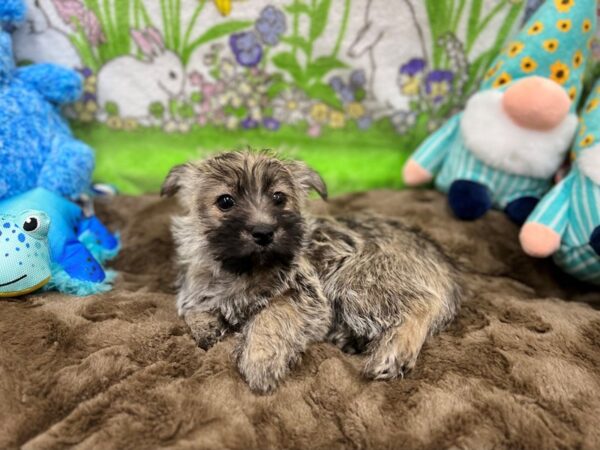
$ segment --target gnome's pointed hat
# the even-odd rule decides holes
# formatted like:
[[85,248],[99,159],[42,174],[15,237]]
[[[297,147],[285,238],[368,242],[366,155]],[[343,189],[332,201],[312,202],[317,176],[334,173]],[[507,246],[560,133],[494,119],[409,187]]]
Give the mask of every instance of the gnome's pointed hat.
[[600,80],[597,80],[592,91],[590,92],[580,113],[580,123],[572,151],[571,158],[576,159],[583,151],[592,147],[597,147],[600,143]]
[[580,97],[582,88],[582,80],[596,28],[596,12],[597,0],[546,0],[492,64],[482,83],[481,90],[506,88],[514,81],[530,76],[540,76],[554,80],[564,88],[572,100],[571,109],[574,111]]

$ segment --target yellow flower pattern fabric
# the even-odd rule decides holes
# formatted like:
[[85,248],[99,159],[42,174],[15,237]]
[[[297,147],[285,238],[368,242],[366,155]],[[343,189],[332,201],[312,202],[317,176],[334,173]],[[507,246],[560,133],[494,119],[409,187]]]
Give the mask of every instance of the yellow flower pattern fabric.
[[546,4],[535,13],[517,36],[507,44],[505,51],[500,54],[492,64],[485,77],[481,89],[506,89],[515,81],[530,76],[542,76],[553,80],[562,86],[572,100],[572,110],[574,112],[582,91],[582,79],[590,53],[590,43],[596,27],[596,0],[547,0]]

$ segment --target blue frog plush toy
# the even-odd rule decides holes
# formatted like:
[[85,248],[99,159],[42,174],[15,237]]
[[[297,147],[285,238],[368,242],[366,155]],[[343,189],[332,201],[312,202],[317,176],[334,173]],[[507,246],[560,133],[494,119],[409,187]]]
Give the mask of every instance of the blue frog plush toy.
[[76,295],[88,295],[106,291],[111,289],[112,273],[105,273],[101,264],[117,255],[120,242],[94,217],[86,218],[78,205],[54,193],[42,188],[37,188],[30,191],[0,201],[0,296],[14,296],[26,294],[42,287]]
[[600,103],[600,80],[598,80],[582,111],[578,134],[573,147],[571,158],[574,162],[569,175],[557,184],[542,200],[527,220],[520,233],[520,241],[525,252],[534,257],[547,257],[552,255],[555,263],[566,272],[583,281],[600,285]]
[[90,187],[94,162],[94,155],[92,149],[72,136],[70,129],[60,113],[60,106],[78,99],[82,90],[82,78],[73,70],[50,64],[41,64],[19,68],[15,67],[12,50],[12,40],[7,31],[24,19],[26,9],[22,0],[1,0],[0,5],[0,169],[0,199],[18,194],[37,187],[42,187],[69,198],[76,198]]

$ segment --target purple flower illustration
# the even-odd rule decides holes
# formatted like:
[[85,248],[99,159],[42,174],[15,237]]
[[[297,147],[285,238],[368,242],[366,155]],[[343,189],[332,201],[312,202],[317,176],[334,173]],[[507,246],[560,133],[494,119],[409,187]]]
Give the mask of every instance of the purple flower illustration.
[[260,16],[255,25],[256,31],[258,32],[263,43],[267,45],[273,46],[279,43],[281,35],[285,33],[286,29],[286,19],[284,13],[276,7],[269,5],[262,10]]
[[406,63],[400,67],[399,73],[405,75],[412,77],[423,72],[425,70],[426,64],[425,60],[421,58],[413,58]]
[[241,122],[242,128],[246,129],[246,130],[258,128],[259,124],[258,122],[250,117],[248,117]]
[[355,70],[351,73],[350,78],[350,82],[351,86],[357,89],[358,89],[362,88],[365,84],[366,82],[366,78],[365,71],[361,69],[359,70]]
[[365,115],[358,119],[357,122],[358,128],[362,130],[368,129],[372,124],[373,120],[371,116]]
[[344,82],[340,76],[335,76],[333,77],[332,77],[329,83],[330,85],[334,90],[334,91],[339,92],[342,88],[344,86]]
[[280,127],[280,122],[274,118],[270,117],[265,117],[263,120],[263,125],[267,130],[272,131],[277,131]]
[[450,71],[444,70],[434,70],[428,74],[425,80],[425,88],[428,96],[433,99],[434,103],[438,103],[444,99],[452,90],[452,86],[454,78],[454,74]]
[[250,31],[251,32],[244,32],[233,34],[230,37],[229,42],[231,49],[235,56],[237,62],[241,65],[247,67],[254,67],[260,62],[263,52],[262,48],[255,33]]

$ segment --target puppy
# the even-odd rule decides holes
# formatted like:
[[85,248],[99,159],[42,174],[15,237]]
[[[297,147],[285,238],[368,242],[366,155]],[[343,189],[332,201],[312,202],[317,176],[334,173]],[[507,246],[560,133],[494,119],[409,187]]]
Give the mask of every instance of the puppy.
[[164,182],[162,195],[177,195],[186,212],[175,219],[172,226],[181,272],[177,306],[199,346],[206,350],[231,331],[241,331],[242,337],[236,351],[237,366],[252,390],[263,393],[273,390],[311,343],[330,340],[347,351],[367,351],[364,373],[372,379],[389,379],[401,376],[413,367],[427,337],[439,331],[454,318],[461,296],[454,267],[435,244],[396,220],[370,215],[324,218],[313,217],[303,212],[309,191],[315,189],[324,200],[327,196],[326,185],[318,174],[302,163],[282,161],[264,152],[234,152],[221,154],[204,161],[174,167]]

